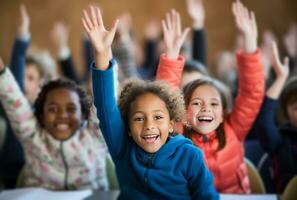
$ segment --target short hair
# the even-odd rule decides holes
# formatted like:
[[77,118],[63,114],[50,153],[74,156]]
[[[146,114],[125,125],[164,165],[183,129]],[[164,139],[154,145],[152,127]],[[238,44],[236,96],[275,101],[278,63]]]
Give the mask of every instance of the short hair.
[[[213,87],[219,92],[222,103],[224,117],[228,114],[230,113],[232,105],[232,97],[229,89],[221,82],[215,79],[208,77],[203,77],[203,78],[195,80],[194,80],[189,83],[183,88],[183,92],[184,96],[186,109],[187,109],[191,100],[193,94],[196,89],[197,88],[204,85],[208,85]],[[226,144],[225,135],[224,131],[223,124],[222,124],[217,128],[218,134],[219,145],[218,150],[222,149],[225,145]],[[191,139],[193,135],[190,127],[185,126],[184,133],[185,136]]]
[[28,65],[33,65],[37,67],[35,67],[39,73],[40,77],[40,79],[44,78],[45,74],[45,73],[42,68],[39,62],[34,58],[30,56],[27,56],[25,60],[25,64]]
[[288,120],[288,117],[287,106],[292,103],[297,101],[297,76],[293,76],[295,77],[290,78],[287,82],[282,92],[281,91],[280,100],[280,111],[283,117],[287,120]]
[[44,113],[43,109],[47,96],[48,93],[56,89],[60,89],[62,88],[67,89],[73,91],[77,93],[79,97],[81,107],[82,115],[85,120],[87,120],[89,116],[92,103],[91,99],[87,96],[86,92],[78,85],[73,81],[65,78],[60,78],[62,79],[58,79],[47,82],[46,84],[42,86],[41,90],[34,104],[35,113],[34,111],[34,113],[40,125],[43,126],[43,113]]
[[186,60],[185,65],[183,70],[183,74],[185,72],[198,72],[202,74],[203,75],[207,75],[208,77],[208,73],[206,68],[204,64],[201,62],[194,60]]
[[184,106],[184,102],[183,97],[179,91],[174,91],[169,85],[164,82],[160,81],[147,81],[136,79],[131,79],[125,83],[121,92],[119,100],[119,107],[123,120],[128,124],[128,117],[130,113],[131,108],[131,104],[135,101],[137,97],[147,93],[151,93],[157,96],[165,102],[167,108],[169,113],[170,119],[176,122],[180,122],[183,118],[185,111]]

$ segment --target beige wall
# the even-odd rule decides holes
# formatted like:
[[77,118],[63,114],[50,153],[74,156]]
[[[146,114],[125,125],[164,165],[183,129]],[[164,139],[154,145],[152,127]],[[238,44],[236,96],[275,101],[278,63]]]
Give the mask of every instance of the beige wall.
[[[6,63],[9,61],[10,53],[15,34],[15,26],[18,15],[19,7],[20,2],[24,2],[28,10],[31,17],[31,28],[33,43],[44,48],[53,49],[49,39],[49,33],[54,21],[59,20],[63,20],[71,26],[70,43],[76,62],[80,63],[81,39],[82,27],[80,18],[83,9],[90,3],[95,1],[83,0],[12,0],[0,0],[0,25],[1,29],[0,38],[0,54]],[[184,25],[191,25],[190,20],[185,11],[185,0],[101,0],[99,4],[103,8],[106,21],[109,25],[114,17],[127,10],[131,12],[138,35],[142,34],[142,30],[145,23],[151,16],[155,16],[161,19],[166,11],[172,8],[176,8],[182,15]],[[208,60],[211,64],[215,55],[218,51],[231,48],[234,40],[235,30],[233,20],[231,13],[231,0],[204,0],[206,11],[206,26],[208,37],[208,51],[209,55]],[[258,22],[260,33],[265,29],[271,29],[280,37],[286,30],[290,23],[297,20],[297,0],[242,0],[246,5],[255,11]]]

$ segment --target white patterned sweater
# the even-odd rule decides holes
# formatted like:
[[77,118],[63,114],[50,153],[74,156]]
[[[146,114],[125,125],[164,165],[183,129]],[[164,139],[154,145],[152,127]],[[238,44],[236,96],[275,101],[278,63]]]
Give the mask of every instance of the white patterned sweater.
[[25,166],[23,170],[24,186],[33,187],[40,187],[57,190],[78,189],[83,189],[88,188],[106,190],[108,189],[108,184],[106,168],[106,158],[108,155],[108,150],[101,132],[99,128],[99,120],[97,119],[94,105],[87,124],[75,132],[68,140],[60,141],[53,138],[45,129],[40,126],[31,109],[31,107],[21,91],[13,76],[7,67],[4,72],[0,76],[0,96],[1,102],[10,121],[14,132],[20,141],[24,149],[26,161]]

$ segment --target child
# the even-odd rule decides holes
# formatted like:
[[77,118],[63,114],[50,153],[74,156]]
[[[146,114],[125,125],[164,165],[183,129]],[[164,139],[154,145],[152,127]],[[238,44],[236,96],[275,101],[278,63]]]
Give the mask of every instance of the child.
[[110,31],[105,30],[101,14],[99,8],[91,7],[90,12],[84,11],[83,24],[86,31],[87,32],[95,50],[95,65],[93,65],[93,92],[101,129],[115,164],[121,191],[119,199],[218,199],[218,196],[213,186],[211,175],[203,163],[202,155],[198,148],[194,147],[190,141],[182,136],[172,136],[174,123],[180,120],[183,114],[183,101],[180,95],[171,91],[167,86],[158,82],[133,81],[125,85],[122,91],[119,101],[119,108],[117,105],[113,93],[114,88],[113,79],[113,73],[115,62],[111,57],[111,46],[118,22],[115,22]]
[[[254,14],[250,15],[246,8],[238,1],[233,4],[233,11],[238,29],[241,31],[245,39],[245,46],[244,50],[239,52],[237,56],[239,67],[240,78],[238,95],[233,109],[231,113],[227,115],[227,108],[228,102],[220,84],[212,79],[201,79],[193,81],[184,88],[184,96],[186,108],[186,118],[187,122],[184,128],[184,134],[193,140],[194,144],[202,149],[207,166],[214,175],[215,185],[217,190],[222,193],[250,193],[250,189],[246,166],[244,162],[244,155],[243,142],[256,117],[262,101],[264,92],[264,79],[260,61],[260,54],[257,48],[257,29]],[[165,75],[164,71],[170,70],[170,62],[178,57],[178,51],[170,57],[163,56],[161,59],[157,77],[171,83],[176,88],[179,84],[181,74],[177,67],[173,69],[176,72]],[[170,48],[173,44],[166,42],[168,51],[172,51]],[[164,36],[166,41],[167,34],[165,32]],[[168,68],[163,71],[164,67]]]
[[[276,190],[278,193],[282,193],[290,179],[297,175],[297,113],[297,77],[291,77],[284,88],[289,73],[289,59],[285,57],[283,65],[279,60],[279,57],[276,45],[277,44],[273,43],[273,57],[272,68],[276,75],[276,79],[266,93],[262,107],[256,122],[255,127],[258,133],[257,135],[259,138],[263,148],[268,152],[273,161],[273,165],[276,184]],[[287,122],[283,124],[278,128],[275,122],[276,110],[278,106],[278,99],[280,95],[280,108],[283,115]],[[284,90],[282,92],[283,86]]]
[[66,80],[57,80],[49,82],[43,86],[34,106],[35,110],[35,116],[34,116],[30,105],[22,93],[9,69],[1,65],[0,68],[0,96],[1,102],[11,123],[14,132],[22,144],[25,152],[26,159],[26,163],[23,170],[24,186],[33,187],[43,187],[48,189],[63,190],[89,188],[107,190],[108,185],[105,168],[105,161],[107,154],[107,149],[100,131],[98,127],[99,122],[92,110],[90,112],[91,104],[84,91],[77,86],[74,82]]

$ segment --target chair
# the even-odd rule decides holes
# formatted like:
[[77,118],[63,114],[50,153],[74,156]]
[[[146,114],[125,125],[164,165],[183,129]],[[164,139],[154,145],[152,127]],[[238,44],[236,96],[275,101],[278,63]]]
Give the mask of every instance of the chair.
[[107,174],[109,183],[110,190],[119,190],[118,182],[117,179],[115,171],[115,167],[113,162],[110,156],[107,156],[106,161]]
[[249,161],[246,157],[244,160],[246,164],[248,172],[248,175],[250,182],[251,189],[251,193],[256,194],[265,194],[266,192],[264,184],[260,175],[256,168],[251,161]]
[[297,198],[297,175],[293,177],[289,182],[286,187],[282,196],[282,200],[296,200]]
[[1,116],[0,117],[0,150],[3,148],[6,136],[6,133],[7,127],[5,119]]
[[266,190],[267,193],[276,193],[274,174],[273,165],[272,161],[268,153],[265,153],[261,158],[258,163],[257,165],[257,169],[264,183]]

